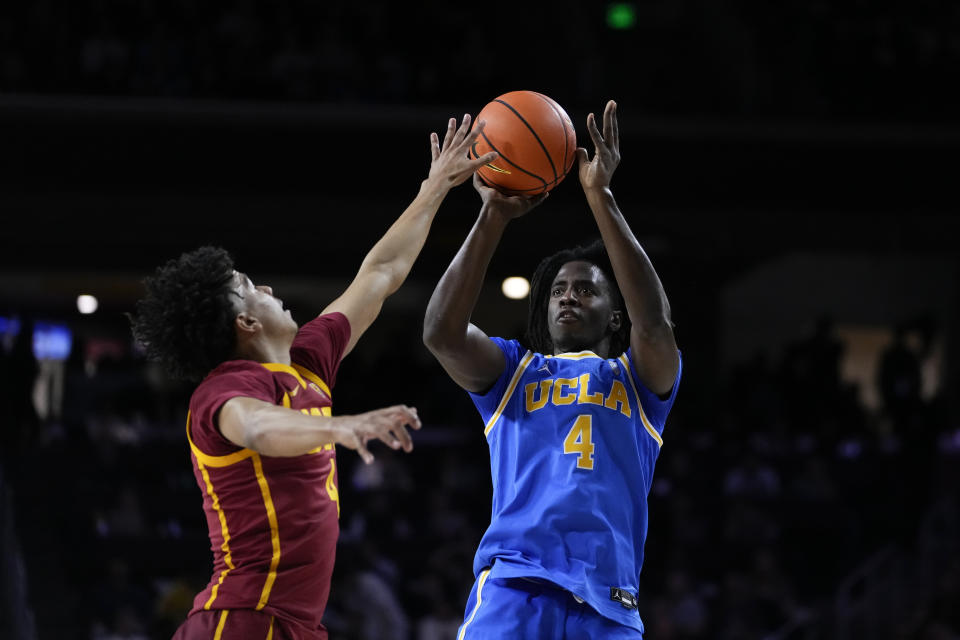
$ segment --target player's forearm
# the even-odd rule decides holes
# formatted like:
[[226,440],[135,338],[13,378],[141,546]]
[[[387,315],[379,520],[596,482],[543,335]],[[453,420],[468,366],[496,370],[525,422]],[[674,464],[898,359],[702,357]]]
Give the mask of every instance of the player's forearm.
[[665,291],[652,263],[632,231],[618,207],[610,188],[585,190],[589,205],[599,228],[605,246],[610,257],[616,279],[624,299],[631,322],[641,330],[670,325],[670,306]]
[[449,187],[440,181],[429,179],[424,180],[417,195],[408,207],[367,254],[361,266],[361,274],[365,271],[382,274],[386,279],[386,295],[390,295],[400,287],[412,268],[424,245],[434,218],[443,200],[449,191]]
[[506,227],[507,221],[500,217],[493,215],[484,207],[465,241],[441,278],[432,294],[425,313],[423,342],[434,352],[462,343],[466,338],[470,318],[476,305],[489,264]]
[[309,416],[288,408],[269,405],[265,405],[245,414],[244,421],[245,446],[264,455],[279,457],[290,457],[302,455],[320,446],[337,441],[338,423],[341,417]]

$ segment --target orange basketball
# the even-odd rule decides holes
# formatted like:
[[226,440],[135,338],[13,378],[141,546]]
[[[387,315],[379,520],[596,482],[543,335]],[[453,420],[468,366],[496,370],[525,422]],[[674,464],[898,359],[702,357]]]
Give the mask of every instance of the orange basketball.
[[497,151],[500,157],[478,169],[479,178],[487,185],[509,195],[535,195],[552,190],[564,179],[572,167],[575,159],[576,137],[572,122],[563,108],[548,96],[533,91],[521,90],[506,93],[489,102],[475,118],[475,122],[486,120],[485,128],[471,149],[471,157],[476,158],[490,151]]

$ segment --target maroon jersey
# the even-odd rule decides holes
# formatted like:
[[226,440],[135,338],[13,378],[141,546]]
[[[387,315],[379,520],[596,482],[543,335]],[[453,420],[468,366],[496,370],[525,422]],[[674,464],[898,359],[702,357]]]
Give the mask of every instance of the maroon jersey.
[[350,334],[348,319],[339,312],[318,317],[300,328],[290,352],[292,365],[238,360],[223,363],[208,375],[191,396],[187,429],[195,475],[201,490],[214,559],[214,573],[206,589],[196,597],[191,613],[204,610],[247,609],[262,611],[302,628],[304,638],[327,638],[321,620],[327,602],[339,528],[339,502],[334,444],[327,444],[299,457],[270,457],[233,444],[220,433],[216,421],[219,410],[230,397],[250,397],[318,416],[331,414],[331,393],[339,363]]

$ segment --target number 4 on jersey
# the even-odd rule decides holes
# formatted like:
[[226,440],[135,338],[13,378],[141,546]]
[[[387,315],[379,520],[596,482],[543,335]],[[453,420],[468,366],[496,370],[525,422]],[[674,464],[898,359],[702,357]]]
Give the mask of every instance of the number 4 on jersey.
[[595,447],[592,441],[592,415],[586,414],[578,417],[564,440],[564,454],[578,454],[577,463],[577,468],[593,470],[594,465],[593,455]]

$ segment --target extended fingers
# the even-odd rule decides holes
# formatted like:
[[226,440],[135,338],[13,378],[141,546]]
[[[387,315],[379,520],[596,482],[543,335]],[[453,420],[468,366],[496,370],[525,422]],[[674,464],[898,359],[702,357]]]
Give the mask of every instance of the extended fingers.
[[423,426],[418,415],[417,409],[414,407],[403,406],[402,409],[406,416],[404,423],[415,429],[419,430]]
[[407,452],[411,451],[413,447],[412,439],[406,427],[409,426],[414,429],[420,429],[422,425],[417,414],[416,409],[402,405],[388,409],[388,420],[378,437],[394,449],[402,448]]
[[615,137],[615,129],[616,123],[615,110],[616,106],[613,100],[611,100],[606,104],[603,116],[603,139],[609,144],[614,143]]
[[443,142],[441,150],[446,150],[449,146],[455,134],[456,126],[456,122],[455,118],[451,118],[448,120],[448,124],[445,136]]
[[443,150],[447,150],[449,147],[461,144],[468,135],[470,131],[471,118],[469,114],[465,114],[459,128],[456,128],[456,121],[452,117],[449,122],[447,136],[444,141]]
[[[481,134],[486,125],[486,120],[479,120],[471,130],[465,134],[464,143],[467,145],[472,145]],[[469,118],[469,115],[464,117]]]
[[365,464],[371,464],[374,460],[374,456],[370,452],[365,445],[364,441],[359,441],[356,451],[360,456]]
[[470,171],[474,171],[482,166],[494,161],[499,157],[499,153],[491,151],[473,160],[469,160],[468,168]]
[[438,135],[434,131],[430,135],[430,142],[431,154],[432,160],[436,160],[439,156],[441,152]]
[[604,141],[598,128],[596,122],[595,114],[590,113],[587,118],[587,126],[588,132],[594,144],[596,150],[602,149]]
[[619,127],[617,113],[617,105],[615,101],[611,100],[608,104],[607,108],[610,114],[612,137],[612,142],[615,148],[619,149]]
[[458,142],[461,141],[468,136],[471,132],[471,125],[472,119],[469,113],[464,115],[461,125],[458,130],[455,138]]

